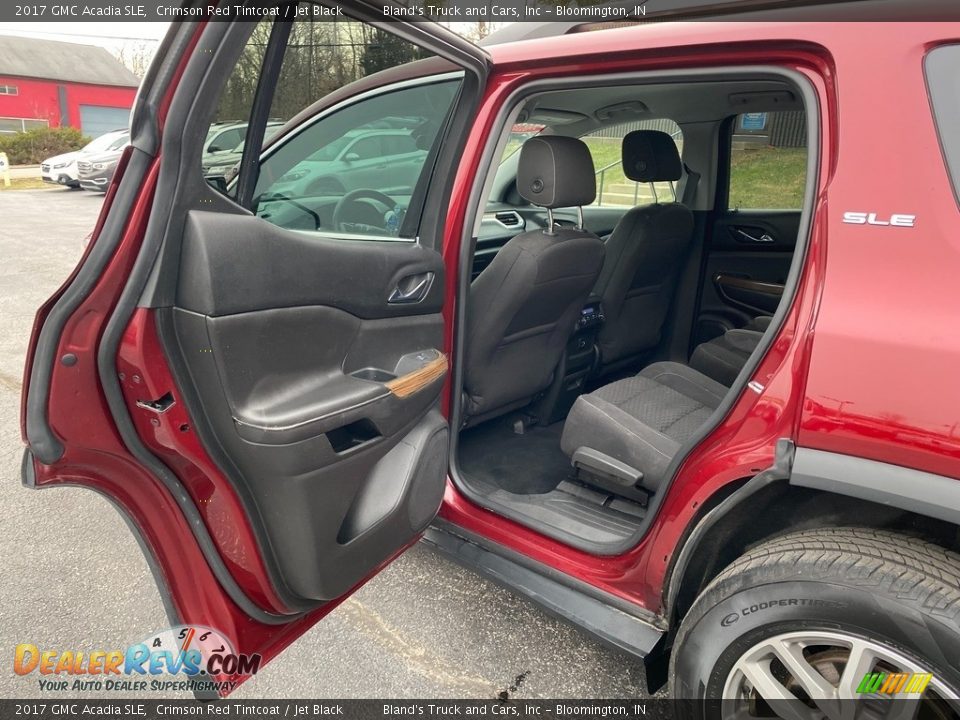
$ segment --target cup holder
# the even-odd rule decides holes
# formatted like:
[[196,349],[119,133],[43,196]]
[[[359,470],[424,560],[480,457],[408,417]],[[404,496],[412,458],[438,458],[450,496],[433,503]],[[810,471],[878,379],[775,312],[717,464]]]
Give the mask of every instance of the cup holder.
[[355,371],[349,374],[358,379],[374,382],[383,383],[396,379],[396,375],[388,371],[377,368],[373,368],[367,367]]

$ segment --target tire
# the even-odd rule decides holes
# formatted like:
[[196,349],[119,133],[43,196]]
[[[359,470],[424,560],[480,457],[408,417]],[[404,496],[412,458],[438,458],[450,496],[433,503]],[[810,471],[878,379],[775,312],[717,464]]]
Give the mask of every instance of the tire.
[[[751,706],[749,698],[803,696],[795,680],[811,665],[820,673],[806,676],[809,684],[830,683],[817,689],[838,697],[859,697],[857,678],[874,671],[932,673],[934,677],[923,696],[937,712],[929,717],[955,717],[949,707],[960,689],[960,555],[929,543],[892,532],[868,529],[840,528],[797,532],[766,542],[740,557],[709,584],[683,619],[671,657],[672,697],[709,701],[677,704],[682,717],[714,718]],[[844,673],[849,657],[862,649],[864,661]],[[789,675],[790,652],[801,653],[794,672]]]

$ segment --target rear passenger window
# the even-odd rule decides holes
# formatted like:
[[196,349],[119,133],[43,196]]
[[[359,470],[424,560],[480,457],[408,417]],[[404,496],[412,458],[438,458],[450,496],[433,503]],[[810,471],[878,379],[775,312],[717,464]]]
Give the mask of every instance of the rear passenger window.
[[747,113],[736,116],[730,151],[728,209],[802,209],[804,195],[807,158],[807,137],[804,111],[781,111],[762,113]]
[[639,183],[628,179],[623,172],[621,147],[624,136],[635,130],[657,130],[670,134],[682,155],[683,135],[678,125],[670,119],[654,119],[620,124],[598,129],[580,138],[587,144],[593,157],[596,174],[597,197],[593,205],[603,207],[633,207],[660,202],[671,202],[676,199],[676,189],[673,182]]
[[942,150],[952,181],[956,198],[960,203],[960,74],[956,71],[960,65],[960,45],[951,45],[934,49],[928,55],[925,61],[925,71],[932,108]]

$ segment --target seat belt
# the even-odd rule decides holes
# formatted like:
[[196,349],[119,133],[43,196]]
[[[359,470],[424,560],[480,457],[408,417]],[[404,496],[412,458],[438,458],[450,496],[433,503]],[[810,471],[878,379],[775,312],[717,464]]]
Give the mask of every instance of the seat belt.
[[681,203],[691,209],[694,200],[696,191],[701,175],[691,169],[684,163],[683,168],[686,175],[686,179],[681,199]]

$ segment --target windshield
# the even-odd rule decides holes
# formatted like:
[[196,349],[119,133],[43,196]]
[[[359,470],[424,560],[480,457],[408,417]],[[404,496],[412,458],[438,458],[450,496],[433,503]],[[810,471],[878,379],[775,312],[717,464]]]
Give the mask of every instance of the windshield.
[[[124,133],[110,132],[95,139],[86,145],[80,152],[91,153],[116,149],[126,144],[128,136]],[[114,143],[120,141],[118,145]]]
[[546,127],[546,125],[530,123],[517,123],[512,126],[509,137],[500,162],[501,164],[518,151],[525,141],[541,133]]
[[107,150],[111,151],[120,149],[127,145],[129,141],[129,137],[127,134],[123,134],[108,146]]

